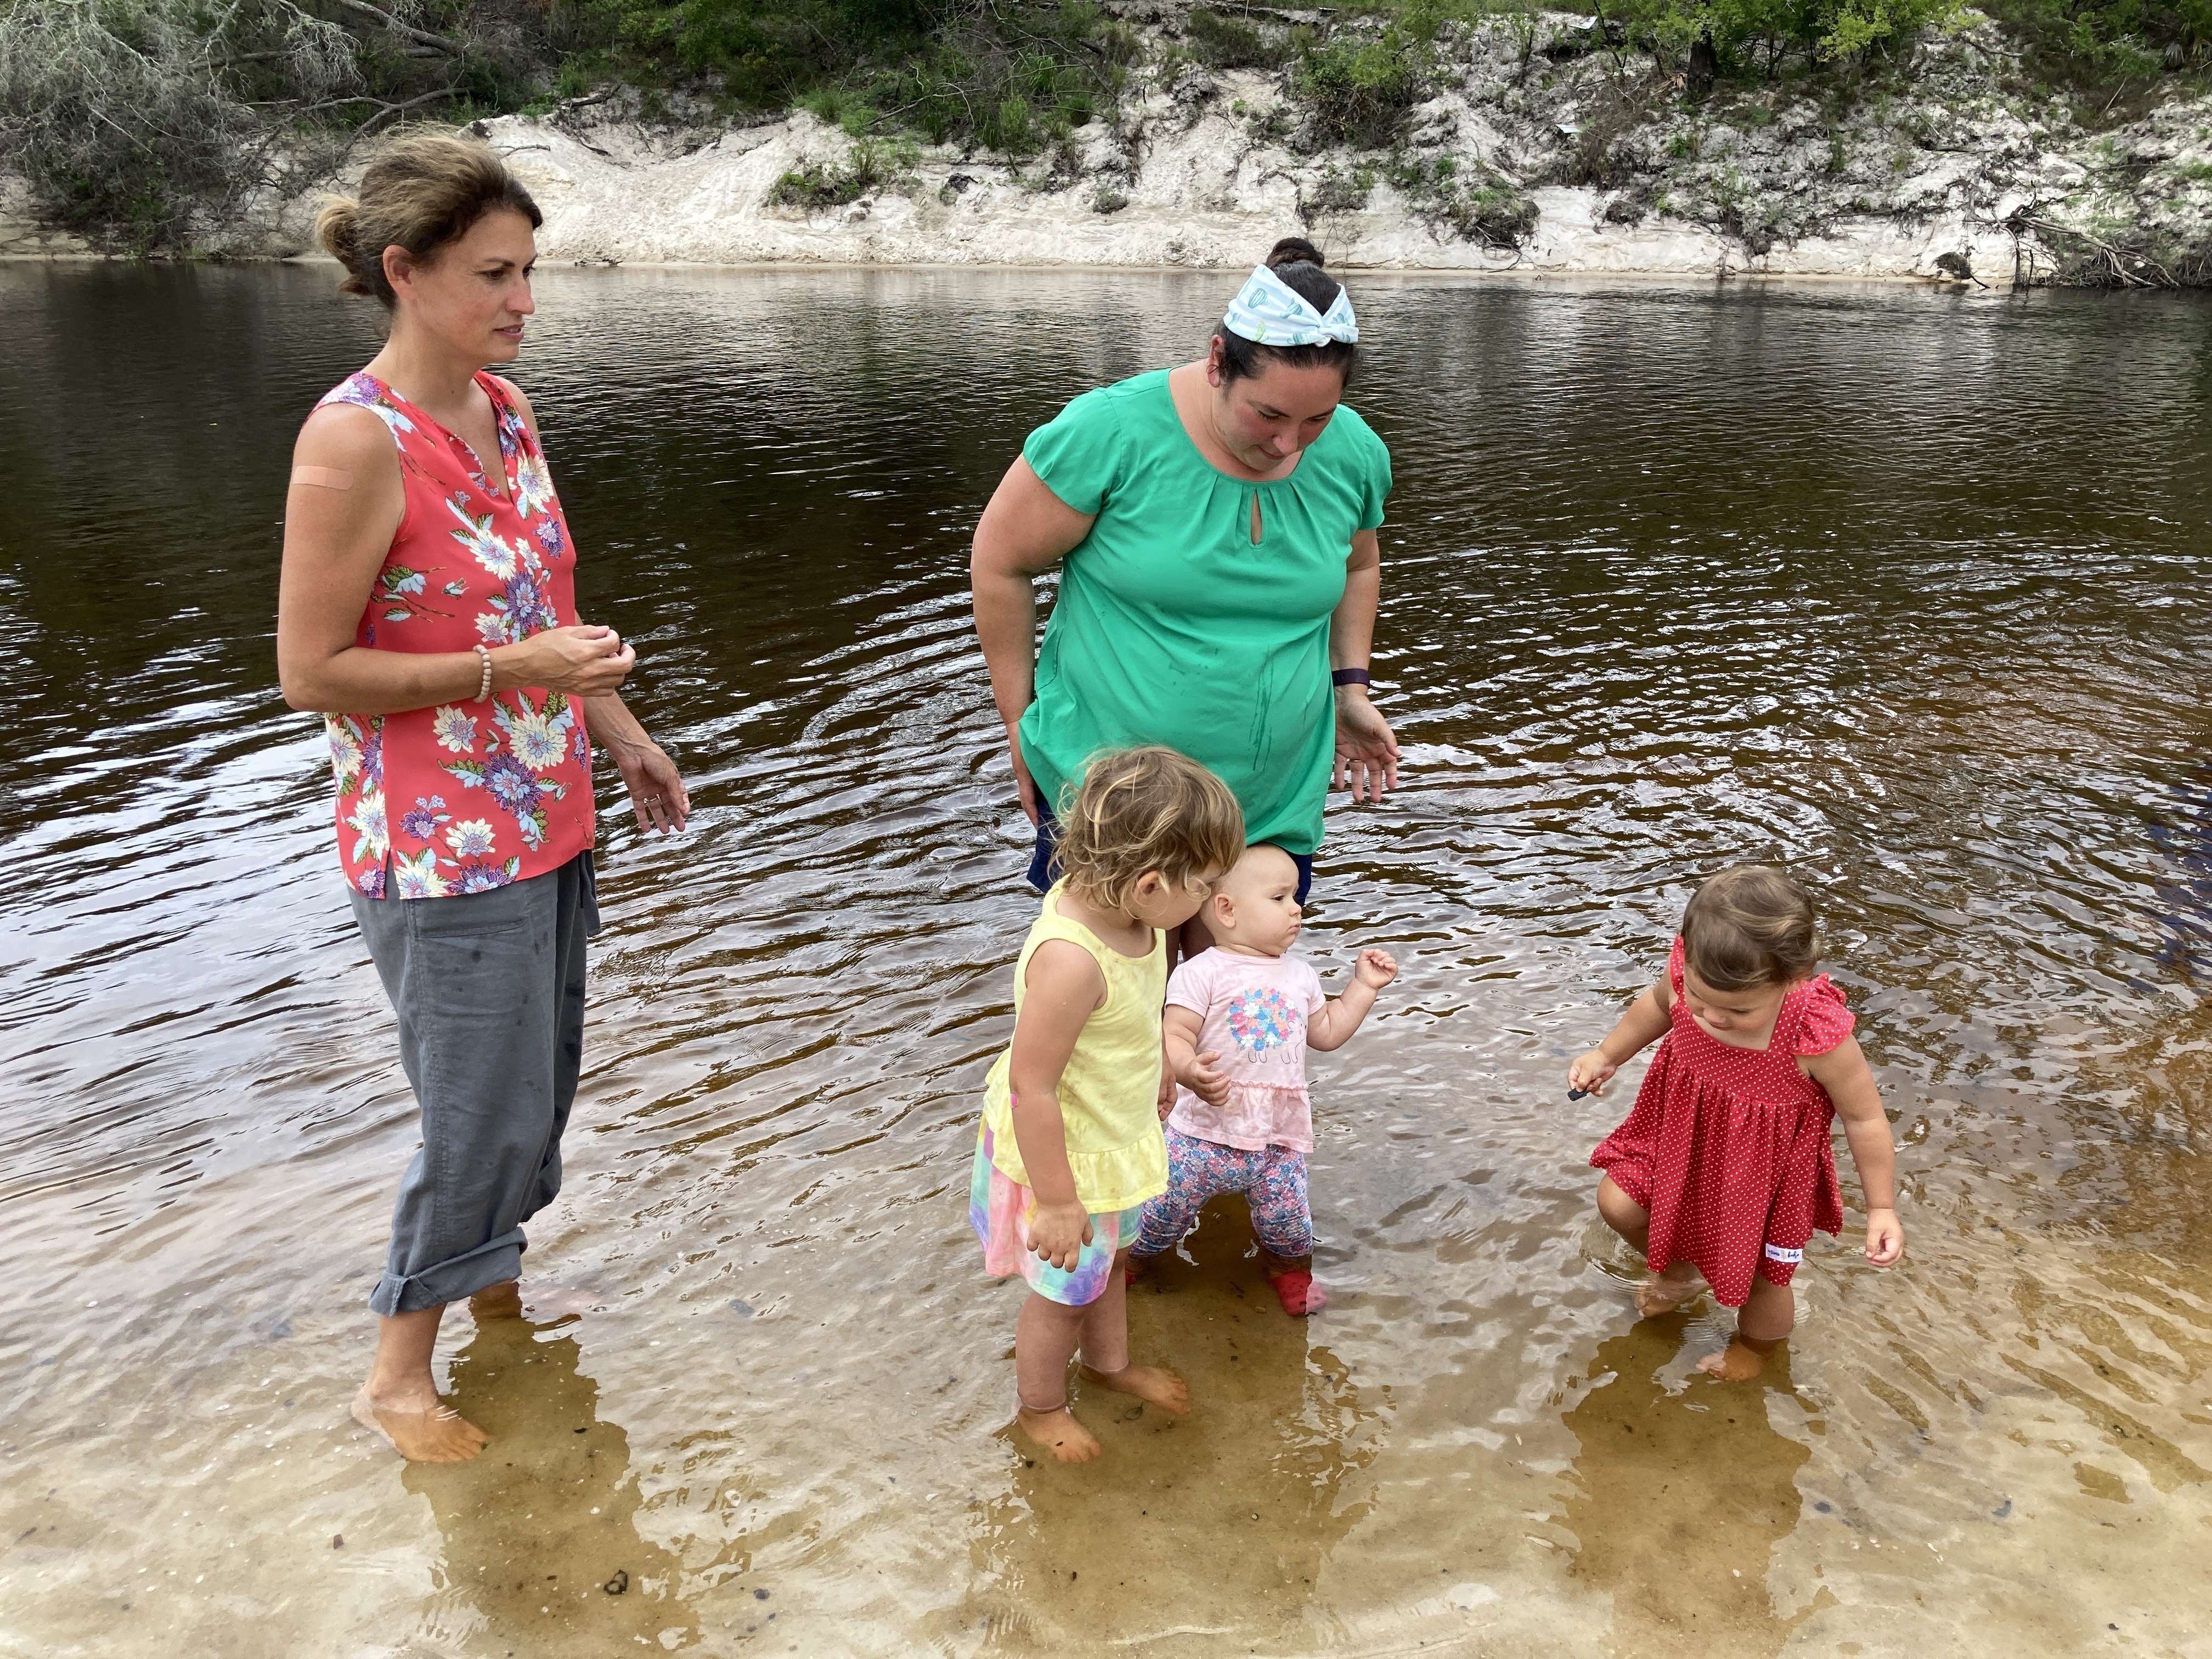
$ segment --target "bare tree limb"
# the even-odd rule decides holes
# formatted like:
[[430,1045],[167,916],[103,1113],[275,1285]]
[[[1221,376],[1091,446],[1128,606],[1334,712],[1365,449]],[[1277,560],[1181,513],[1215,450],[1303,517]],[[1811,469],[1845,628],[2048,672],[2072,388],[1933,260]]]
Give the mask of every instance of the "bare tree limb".
[[445,37],[415,27],[367,0],[337,0],[337,3],[348,9],[380,21],[395,34],[422,46],[432,47],[447,55],[459,58],[467,54],[465,46]]

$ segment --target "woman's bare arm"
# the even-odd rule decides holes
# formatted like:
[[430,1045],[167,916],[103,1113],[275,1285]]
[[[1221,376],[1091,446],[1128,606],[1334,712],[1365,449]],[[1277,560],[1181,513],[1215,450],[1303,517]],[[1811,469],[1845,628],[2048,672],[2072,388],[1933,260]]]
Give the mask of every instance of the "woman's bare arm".
[[1088,535],[1095,517],[1079,513],[1055,496],[1023,459],[1016,459],[988,505],[975,532],[971,558],[971,580],[975,627],[991,679],[994,700],[1006,730],[1024,809],[1033,823],[1037,819],[1036,789],[1020,751],[1017,728],[1033,696],[1036,645],[1035,578],[1051,569]]
[[[1388,720],[1372,703],[1366,686],[1355,684],[1334,687],[1336,757],[1332,787],[1349,788],[1355,802],[1364,799],[1379,800],[1387,790],[1396,787],[1400,745]],[[1369,667],[1380,593],[1379,532],[1366,529],[1352,538],[1345,591],[1330,620],[1329,654],[1332,668]]]
[[[482,662],[477,652],[415,653],[362,647],[355,642],[360,622],[404,514],[404,494],[397,453],[383,422],[368,410],[340,404],[319,409],[307,422],[296,444],[287,507],[278,610],[278,676],[287,702],[295,708],[319,713],[386,714],[475,699],[482,684]],[[635,659],[608,629],[572,626],[491,649],[494,692],[528,686],[589,696],[614,691]]]

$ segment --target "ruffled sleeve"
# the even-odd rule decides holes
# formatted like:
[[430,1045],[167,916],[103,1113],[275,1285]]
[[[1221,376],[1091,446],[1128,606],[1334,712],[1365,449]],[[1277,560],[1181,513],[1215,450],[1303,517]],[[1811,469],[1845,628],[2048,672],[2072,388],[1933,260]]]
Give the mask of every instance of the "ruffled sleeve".
[[1852,1035],[1856,1018],[1845,1005],[1844,994],[1823,974],[1792,994],[1798,1005],[1798,1020],[1792,1049],[1798,1057],[1817,1055],[1832,1050]]

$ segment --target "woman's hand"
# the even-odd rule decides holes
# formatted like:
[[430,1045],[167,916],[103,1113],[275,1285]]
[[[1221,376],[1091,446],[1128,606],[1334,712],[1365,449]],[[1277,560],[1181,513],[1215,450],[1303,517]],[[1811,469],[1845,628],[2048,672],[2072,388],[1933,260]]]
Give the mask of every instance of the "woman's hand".
[[1094,1234],[1091,1220],[1079,1200],[1062,1203],[1039,1203],[1030,1220],[1029,1249],[1048,1264],[1062,1271],[1072,1271],[1078,1263],[1080,1247],[1091,1242]]
[[1370,701],[1364,688],[1355,684],[1335,688],[1335,763],[1332,788],[1349,788],[1353,801],[1380,800],[1387,791],[1396,787],[1400,746],[1389,723]]
[[647,833],[673,833],[684,828],[690,810],[688,794],[675,763],[659,746],[648,740],[640,743],[610,744],[610,752],[629,792],[639,829]]
[[1033,826],[1040,823],[1039,799],[1037,787],[1027,766],[1022,750],[1018,725],[1009,723],[1006,726],[1012,771],[1017,784],[1019,804]]
[[1904,1237],[1900,1223],[1895,1211],[1890,1208],[1875,1208],[1869,1211],[1865,1256],[1875,1267],[1888,1267],[1900,1259],[1904,1250]]
[[582,698],[605,696],[617,691],[636,660],[634,649],[623,642],[613,629],[597,625],[575,625],[542,631],[517,644],[492,651],[495,689],[529,687]]
[[1571,1091],[1594,1096],[1601,1096],[1604,1086],[1618,1071],[1618,1064],[1607,1057],[1602,1048],[1588,1051],[1571,1064],[1568,1081]]

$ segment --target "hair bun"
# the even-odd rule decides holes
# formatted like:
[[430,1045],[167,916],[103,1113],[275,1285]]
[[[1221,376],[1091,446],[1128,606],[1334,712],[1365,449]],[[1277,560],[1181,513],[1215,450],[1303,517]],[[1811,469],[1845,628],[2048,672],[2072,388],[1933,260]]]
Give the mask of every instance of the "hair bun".
[[351,198],[331,196],[325,198],[313,225],[313,237],[327,252],[343,263],[349,263],[358,224],[359,203]]
[[1302,263],[1309,264],[1317,268],[1325,268],[1324,256],[1314,244],[1303,237],[1291,236],[1279,240],[1267,255],[1265,264],[1269,269],[1279,270],[1287,265]]

